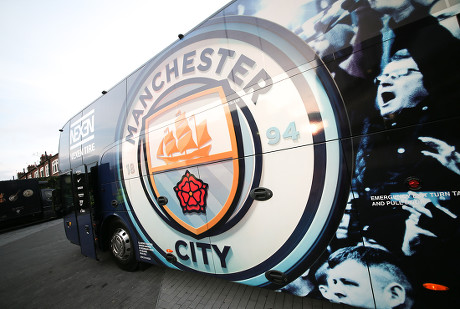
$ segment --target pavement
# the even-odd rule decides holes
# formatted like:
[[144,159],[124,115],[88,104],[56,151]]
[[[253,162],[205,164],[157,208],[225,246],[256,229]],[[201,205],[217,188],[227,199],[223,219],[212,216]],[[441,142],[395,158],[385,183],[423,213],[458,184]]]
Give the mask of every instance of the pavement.
[[126,272],[119,269],[107,251],[99,255],[99,261],[84,257],[80,252],[80,247],[72,244],[66,239],[62,219],[58,219],[0,234],[0,308],[102,308],[156,308],[160,309],[231,308],[264,308],[343,309],[352,307],[313,299],[298,297],[265,289],[237,284],[203,274],[190,273],[154,266],[145,266],[135,272]]

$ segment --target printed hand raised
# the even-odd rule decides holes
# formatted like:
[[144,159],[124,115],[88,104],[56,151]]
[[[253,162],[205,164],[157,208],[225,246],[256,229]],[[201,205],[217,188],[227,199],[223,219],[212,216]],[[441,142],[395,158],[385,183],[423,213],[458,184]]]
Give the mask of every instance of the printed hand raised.
[[[417,249],[421,246],[423,239],[427,237],[434,238],[439,237],[434,232],[424,226],[436,226],[428,223],[433,223],[433,220],[438,220],[437,224],[441,224],[446,223],[446,225],[453,220],[457,219],[457,216],[446,208],[442,206],[437,202],[433,202],[425,196],[427,194],[422,192],[418,193],[409,190],[410,199],[404,200],[405,206],[402,206],[403,209],[411,213],[406,222],[406,229],[401,250],[405,255],[410,256],[416,253]],[[419,226],[422,217],[423,217],[424,227]]]
[[439,161],[442,165],[446,167],[450,170],[459,175],[460,175],[460,167],[459,169],[460,161],[460,153],[455,151],[455,147],[450,145],[445,142],[435,138],[429,137],[419,137],[418,139],[434,150],[433,152],[427,151],[425,150],[420,152],[426,156],[431,157]]

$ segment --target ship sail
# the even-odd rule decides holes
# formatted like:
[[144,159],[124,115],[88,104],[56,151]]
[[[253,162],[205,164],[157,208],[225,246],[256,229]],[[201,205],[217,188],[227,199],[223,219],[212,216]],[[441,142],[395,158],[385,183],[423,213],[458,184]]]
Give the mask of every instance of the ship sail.
[[163,147],[164,149],[164,139],[162,139],[159,147],[157,151],[157,157],[161,157],[164,156]]
[[191,129],[186,118],[185,119],[185,115],[186,114],[178,112],[180,113],[177,118],[175,123],[176,135],[179,139],[189,131],[191,131]]
[[168,127],[165,131],[166,136],[162,139],[157,152],[157,157],[161,157],[165,155],[169,156],[178,151],[175,138],[173,134],[173,132],[169,131]]
[[170,156],[171,155],[174,153],[179,151],[177,145],[176,146],[176,141],[172,132],[168,130],[168,132],[164,139],[165,151],[166,155]]
[[200,148],[211,140],[211,138],[207,129],[207,124],[206,119],[196,126],[197,140],[198,148]]
[[191,150],[192,149],[197,148],[197,146],[193,139],[192,130],[188,131],[183,135],[179,138],[178,143],[178,147],[180,152],[183,153],[187,150]]
[[[165,136],[161,141],[157,153],[157,157],[167,163],[177,162],[181,160],[187,160],[208,155],[212,145],[207,145],[212,139],[208,132],[206,119],[199,124],[194,126],[194,131],[190,126],[185,114],[179,111],[177,115],[174,132],[167,128],[165,131]],[[196,137],[196,142],[194,139],[194,133]]]
[[178,148],[181,153],[183,153],[187,150],[191,149],[196,148],[198,147],[193,139],[193,136],[192,131],[185,116],[185,113],[181,113],[178,117],[175,125],[176,129],[176,135],[178,140],[177,143]]

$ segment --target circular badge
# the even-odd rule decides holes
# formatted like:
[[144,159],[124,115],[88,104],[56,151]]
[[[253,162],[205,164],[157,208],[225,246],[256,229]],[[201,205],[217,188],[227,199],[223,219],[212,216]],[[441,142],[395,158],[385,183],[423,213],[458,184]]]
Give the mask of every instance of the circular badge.
[[31,197],[33,194],[33,190],[29,189],[28,189],[24,191],[23,194],[24,197]]
[[[271,22],[252,17],[231,16],[210,20],[152,60],[128,79],[128,108],[119,122],[119,133],[123,141],[119,146],[118,159],[122,167],[119,176],[125,202],[140,239],[140,259],[152,260],[185,270],[190,269],[218,275],[227,279],[253,285],[269,285],[264,273],[273,268],[289,275],[304,270],[324,249],[336,228],[349,191],[339,184],[350,177],[346,172],[340,139],[347,125],[342,104],[334,83],[327,70],[308,46],[290,31]],[[254,193],[271,192],[266,197],[258,199]],[[171,253],[177,258],[173,263],[168,257]]]

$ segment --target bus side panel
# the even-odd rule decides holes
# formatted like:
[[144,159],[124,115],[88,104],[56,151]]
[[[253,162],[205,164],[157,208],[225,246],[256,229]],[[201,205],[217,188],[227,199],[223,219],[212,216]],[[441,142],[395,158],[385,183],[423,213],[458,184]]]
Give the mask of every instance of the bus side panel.
[[70,162],[70,121],[64,125],[60,134],[59,145],[59,174],[61,175],[70,170],[71,169]]
[[82,152],[71,153],[71,160],[75,157],[81,156],[84,164],[90,164],[99,160],[106,149],[115,143],[118,139],[116,127],[116,121],[120,114],[125,114],[126,90],[126,80],[123,80],[85,109],[83,110],[82,117],[86,119],[82,122],[82,129],[84,133],[82,138],[87,141],[82,144]]
[[[336,140],[316,145],[311,145],[260,155],[264,165],[268,167],[264,172],[258,186],[272,190],[273,196],[266,200],[256,200],[244,215],[243,219],[230,229],[226,230],[211,238],[212,244],[221,250],[215,253],[214,258],[222,263],[216,264],[216,273],[222,277],[237,281],[246,276],[241,282],[250,285],[266,285],[264,272],[276,270],[283,273],[292,280],[307,270],[310,265],[321,255],[334,235],[341,216],[342,208],[348,198],[350,182],[349,172],[341,143]],[[328,148],[329,152],[324,160],[313,157],[317,147]],[[211,166],[200,166],[200,175],[204,178],[212,171]],[[293,259],[304,264],[293,269],[290,264]],[[230,248],[225,260],[220,253],[226,247]],[[341,169],[326,168],[326,165],[341,165]],[[247,269],[254,271],[252,276],[247,275]],[[245,158],[246,163],[250,165],[251,158]],[[317,169],[328,170],[323,175]],[[270,239],[265,242],[261,244],[261,239]],[[216,175],[219,180],[224,176]],[[248,197],[240,197],[243,201]]]
[[23,180],[0,181],[0,222],[5,223],[10,220],[18,219],[24,217],[42,213],[42,208],[40,191],[37,179],[29,179]]
[[[406,276],[414,287],[419,287],[417,296],[427,303],[435,301],[431,305],[449,304],[458,287],[457,279],[460,273],[455,261],[460,252],[458,248],[459,209],[460,198],[459,191],[460,177],[454,165],[444,166],[447,152],[451,155],[452,145],[460,145],[460,138],[456,132],[460,132],[460,117],[452,119],[417,125],[366,136],[356,142],[357,152],[366,159],[365,164],[356,166],[354,180],[356,193],[353,201],[360,220],[359,225],[365,241],[371,244],[378,244],[397,254],[403,254],[402,267],[408,270]],[[451,291],[443,293],[444,297],[431,299],[436,293],[420,289],[424,283],[438,283],[449,287]],[[386,159],[391,154],[392,161]]]
[[[457,283],[459,268],[456,262],[459,229],[458,194],[460,155],[459,126],[460,40],[458,16],[460,5],[452,1],[418,2],[400,17],[396,1],[388,1],[382,10],[378,2],[356,1],[260,1],[240,0],[232,3],[156,56],[113,90],[120,95],[115,108],[122,114],[116,120],[115,137],[108,127],[110,122],[98,120],[114,96],[109,95],[70,121],[75,162],[103,153],[101,161],[104,216],[120,215],[136,234],[136,254],[138,258],[181,269],[203,271],[243,283],[283,290],[301,296],[315,297],[363,308],[381,307],[430,308],[435,300],[447,307],[459,307]],[[443,294],[430,294],[424,290],[424,283],[447,285],[452,290]],[[109,144],[93,146],[93,140],[99,139],[98,122]],[[394,17],[406,18],[400,24]]]

